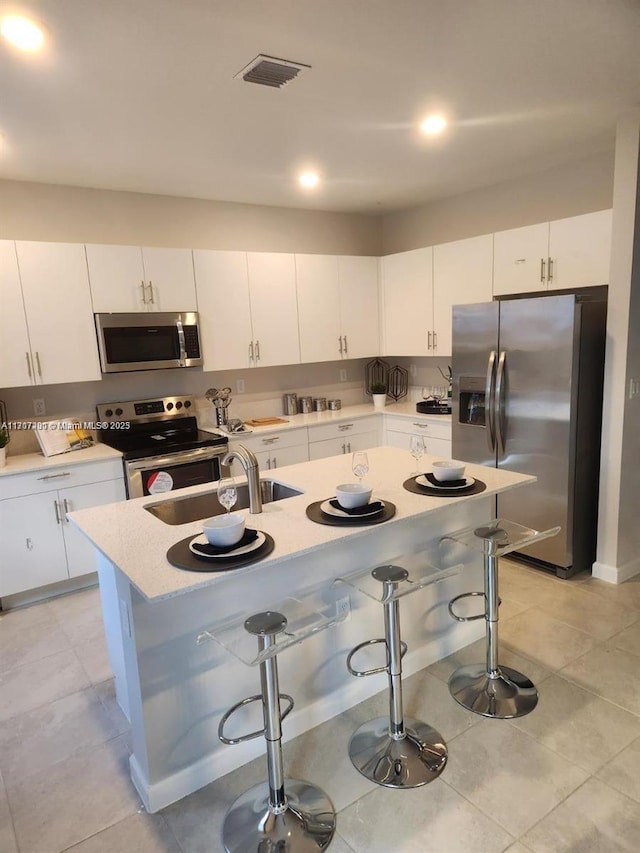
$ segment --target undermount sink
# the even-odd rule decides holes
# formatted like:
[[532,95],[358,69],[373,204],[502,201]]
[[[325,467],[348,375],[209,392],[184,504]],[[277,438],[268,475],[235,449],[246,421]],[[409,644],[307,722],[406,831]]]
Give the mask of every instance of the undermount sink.
[[[216,491],[211,491],[145,505],[144,509],[154,515],[166,524],[173,525],[179,525],[223,514],[227,511],[218,501]],[[303,494],[303,491],[270,479],[260,479],[262,503],[270,503]],[[237,486],[237,500],[233,510],[249,508],[249,486],[245,483]]]

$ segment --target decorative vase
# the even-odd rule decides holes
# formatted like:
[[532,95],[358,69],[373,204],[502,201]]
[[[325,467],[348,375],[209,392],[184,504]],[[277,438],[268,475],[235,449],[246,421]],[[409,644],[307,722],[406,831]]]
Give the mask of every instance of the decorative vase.
[[374,393],[372,396],[374,408],[377,410],[381,410],[385,408],[386,401],[386,397],[387,397],[386,393],[382,393],[378,394]]
[[6,463],[6,447],[2,447],[1,449],[0,447],[0,468],[5,467]]

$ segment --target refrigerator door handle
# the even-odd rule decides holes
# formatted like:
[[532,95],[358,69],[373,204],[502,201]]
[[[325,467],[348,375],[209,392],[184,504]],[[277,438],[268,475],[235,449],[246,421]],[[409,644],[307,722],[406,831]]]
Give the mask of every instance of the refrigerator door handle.
[[505,397],[504,380],[506,364],[506,351],[501,351],[499,359],[496,378],[495,393],[495,429],[500,453],[505,453]]
[[490,452],[495,452],[496,444],[494,414],[494,403],[495,389],[494,385],[495,373],[495,364],[497,356],[497,352],[492,350],[488,358],[485,391],[486,433],[488,447]]

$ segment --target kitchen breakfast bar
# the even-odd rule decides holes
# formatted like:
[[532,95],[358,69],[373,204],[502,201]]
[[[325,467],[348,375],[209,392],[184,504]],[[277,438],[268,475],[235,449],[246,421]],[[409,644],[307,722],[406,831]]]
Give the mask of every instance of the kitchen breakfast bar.
[[[296,491],[292,496],[264,504],[260,514],[247,514],[247,525],[272,537],[274,549],[258,562],[226,571],[192,571],[173,567],[165,555],[178,541],[201,534],[201,521],[169,525],[149,506],[213,491],[210,484],[75,512],[69,518],[97,548],[101,596],[110,663],[115,674],[117,699],[132,725],[131,776],[148,811],[155,812],[265,752],[262,738],[227,747],[218,739],[218,726],[227,709],[256,692],[259,673],[213,639],[219,627],[271,608],[288,597],[312,602],[315,612],[347,614],[343,620],[281,653],[280,690],[294,695],[295,707],[282,728],[286,740],[327,720],[385,687],[385,677],[351,678],[344,661],[353,646],[383,634],[381,604],[336,580],[388,563],[432,566],[437,581],[402,599],[402,639],[409,645],[402,669],[409,675],[479,638],[484,632],[484,620],[462,623],[450,618],[447,603],[464,592],[483,589],[483,553],[441,539],[454,530],[481,525],[493,518],[494,495],[534,482],[533,477],[469,464],[465,474],[486,485],[486,489],[457,495],[415,493],[404,488],[414,465],[407,452],[386,446],[368,450],[370,469],[365,482],[373,488],[372,499],[393,503],[396,514],[381,523],[336,526],[314,522],[306,513],[308,505],[333,497],[336,485],[353,480],[350,457],[339,456],[277,469],[277,481]],[[259,728],[256,708],[235,723],[239,732]],[[384,664],[384,647],[372,652],[368,666]],[[428,472],[431,460],[427,456],[420,467]]]

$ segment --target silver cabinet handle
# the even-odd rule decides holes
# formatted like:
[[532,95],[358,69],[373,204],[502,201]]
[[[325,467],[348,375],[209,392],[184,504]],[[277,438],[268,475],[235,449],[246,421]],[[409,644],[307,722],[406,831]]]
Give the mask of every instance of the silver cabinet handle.
[[497,356],[497,351],[491,351],[488,359],[485,386],[485,402],[486,434],[488,447],[491,452],[495,452],[496,442],[495,436],[494,407],[495,388],[494,384],[495,378],[495,363]]
[[59,508],[58,502],[54,500],[54,509],[56,518],[56,522],[59,526],[61,524]]
[[249,347],[249,360],[251,361],[255,361],[254,356],[254,348],[253,341],[251,341]]
[[143,304],[146,304],[146,295],[145,284],[144,280],[142,280],[140,285],[142,296],[142,300]]
[[45,475],[36,479],[40,481],[44,481],[52,479],[67,477],[71,475],[70,472],[65,472],[61,473]]
[[433,333],[433,349],[436,350],[437,348],[437,333],[435,330]]
[[271,462],[270,458],[267,458],[267,469],[271,470]]
[[346,452],[351,453],[351,445],[349,441],[347,444],[348,451]]
[[149,294],[149,302],[150,304],[154,304],[153,284],[150,280],[148,284]]
[[33,550],[33,543],[31,538],[27,538],[26,541],[26,547],[29,551]]
[[273,468],[277,468],[277,459],[274,455],[273,460]]
[[64,498],[63,501],[64,513],[62,519],[63,521],[68,523],[67,519],[66,518],[67,514],[71,511],[70,505],[68,499]]
[[280,439],[280,436],[274,436],[276,437],[264,438],[262,439],[262,443],[265,444],[272,444],[276,442]]
[[255,344],[256,360],[257,361],[261,360],[260,359],[260,349],[259,340],[256,340]]
[[350,423],[348,424],[343,424],[338,426],[339,431],[345,431],[350,429],[354,427],[354,423]]
[[35,356],[38,373],[39,376],[41,380],[42,378],[42,372],[40,360],[38,351],[36,351]]
[[430,350],[432,349],[431,340],[431,334],[432,334],[429,330],[427,334],[428,336],[428,350]]
[[413,425],[419,428],[423,429],[427,429],[429,428],[429,424],[423,423],[413,422]]
[[348,336],[344,335],[344,353],[346,357],[348,354],[348,344],[347,337]]
[[554,280],[554,261],[550,256],[548,259],[547,271],[548,273],[547,277],[547,281],[550,283]]
[[540,281],[543,282],[545,281],[545,261],[543,257],[541,260]]
[[344,442],[342,445],[342,450],[343,454],[346,454],[346,445]]
[[343,336],[339,336],[338,341],[339,339],[339,354],[341,355],[343,354],[342,337]]
[[26,356],[28,375],[29,379],[32,379],[32,371],[30,359],[30,353],[26,351]]

